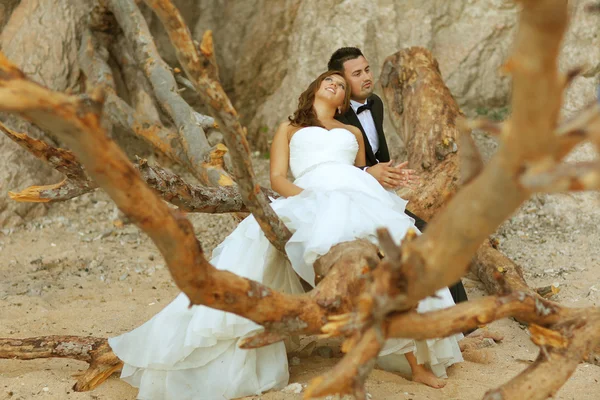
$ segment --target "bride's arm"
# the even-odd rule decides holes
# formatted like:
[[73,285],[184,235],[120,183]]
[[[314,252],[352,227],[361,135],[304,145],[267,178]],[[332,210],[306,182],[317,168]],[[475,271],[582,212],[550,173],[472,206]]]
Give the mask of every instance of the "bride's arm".
[[284,197],[288,197],[296,195],[302,192],[303,189],[293,184],[287,177],[289,162],[289,147],[288,134],[292,128],[289,123],[282,123],[275,134],[271,147],[270,160],[270,179],[272,189]]
[[358,142],[359,146],[354,165],[357,166],[366,166],[366,161],[365,148],[363,136],[360,130],[353,126],[346,126],[355,136]]

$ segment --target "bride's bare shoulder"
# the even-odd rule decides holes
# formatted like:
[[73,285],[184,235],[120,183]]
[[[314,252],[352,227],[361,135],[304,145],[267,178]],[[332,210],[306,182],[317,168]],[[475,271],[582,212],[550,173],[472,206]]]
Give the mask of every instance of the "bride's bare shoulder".
[[292,135],[298,130],[298,127],[292,125],[290,121],[284,121],[279,125],[274,137],[274,141],[276,139],[280,139],[286,138],[288,142],[290,140]]
[[281,130],[288,130],[292,128],[293,126],[291,122],[287,120],[281,122],[278,127],[278,131]]
[[289,121],[285,121],[281,123],[280,123],[275,134],[275,135],[279,135],[288,133],[293,127]]

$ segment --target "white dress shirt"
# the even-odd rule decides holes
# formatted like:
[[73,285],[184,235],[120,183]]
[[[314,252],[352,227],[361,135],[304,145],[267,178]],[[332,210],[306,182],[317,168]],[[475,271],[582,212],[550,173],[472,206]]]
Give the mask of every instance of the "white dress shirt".
[[[379,148],[379,143],[378,136],[371,110],[366,110],[357,115],[357,116],[364,130],[370,145],[374,154],[376,154]],[[355,113],[359,107],[367,103],[367,100],[363,103],[358,102],[350,99],[350,104],[352,108]]]

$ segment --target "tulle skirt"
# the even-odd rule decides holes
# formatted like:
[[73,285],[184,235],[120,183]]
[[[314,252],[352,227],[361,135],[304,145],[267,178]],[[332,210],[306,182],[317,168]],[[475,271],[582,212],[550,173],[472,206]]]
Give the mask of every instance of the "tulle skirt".
[[[281,342],[254,350],[240,350],[236,344],[242,337],[262,329],[259,325],[236,315],[202,306],[189,307],[189,299],[181,293],[176,299],[150,320],[135,330],[109,340],[110,345],[117,356],[125,363],[121,377],[139,389],[138,399],[147,400],[220,400],[258,394],[271,389],[279,389],[287,385],[289,377],[285,345]],[[371,176],[352,166],[327,163],[304,174],[294,182],[305,189],[300,195],[274,200],[271,206],[294,234],[285,247],[289,261],[271,246],[253,217],[248,217],[214,250],[211,263],[216,267],[262,283],[274,289],[287,293],[303,293],[299,276],[314,287],[315,277],[312,265],[318,257],[327,253],[333,245],[361,237],[376,242],[375,229],[386,226],[398,243],[410,228],[414,229],[414,221],[404,213],[406,201],[382,188]],[[463,360],[457,342],[462,336],[456,335],[448,338],[420,341],[409,339],[389,339],[378,360],[380,367],[394,371],[409,372],[404,353],[414,352],[419,363],[428,364],[437,376],[444,377],[446,367]],[[420,301],[418,312],[440,309],[454,304],[448,289],[443,288],[435,296]]]

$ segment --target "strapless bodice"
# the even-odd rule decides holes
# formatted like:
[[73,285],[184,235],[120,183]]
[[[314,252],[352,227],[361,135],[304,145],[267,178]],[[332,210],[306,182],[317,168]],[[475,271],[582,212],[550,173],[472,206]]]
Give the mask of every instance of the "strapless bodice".
[[327,163],[336,163],[348,165],[353,165],[359,148],[357,140],[353,133],[346,129],[342,128],[336,128],[329,130],[320,127],[312,126],[302,128],[293,135],[290,142],[290,168],[294,177],[298,178],[308,171],[313,169],[319,165]]

